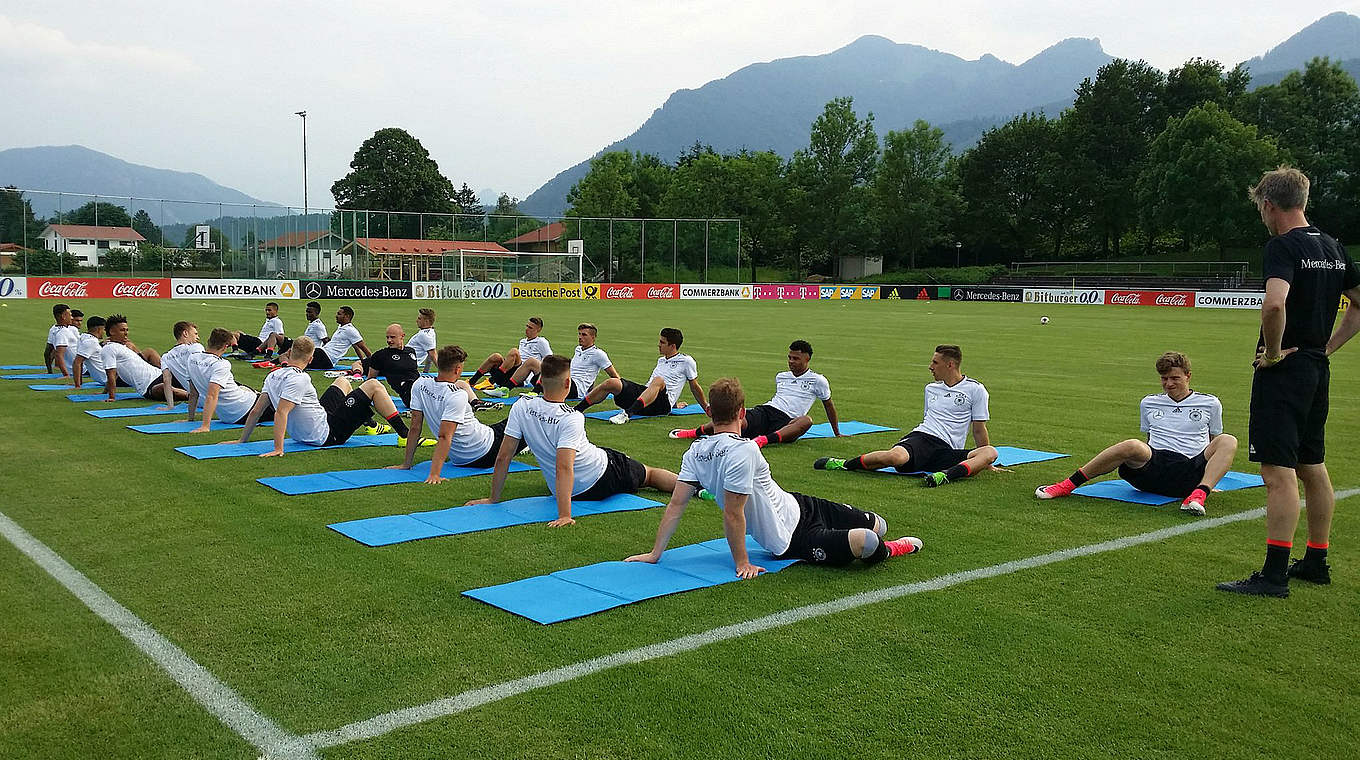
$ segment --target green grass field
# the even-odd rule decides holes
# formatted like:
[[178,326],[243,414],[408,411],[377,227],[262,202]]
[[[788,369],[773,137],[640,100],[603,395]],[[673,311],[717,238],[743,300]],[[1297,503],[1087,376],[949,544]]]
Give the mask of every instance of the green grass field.
[[[903,477],[813,471],[812,460],[888,447],[900,432],[766,448],[775,478],[786,488],[845,501],[885,515],[891,535],[919,535],[927,547],[919,556],[842,570],[795,566],[773,576],[661,598],[546,627],[461,596],[461,591],[646,551],[661,510],[595,516],[558,531],[534,525],[369,549],[324,527],[341,520],[452,506],[488,493],[488,477],[286,498],[254,482],[257,476],[380,466],[400,461],[397,448],[308,452],[275,459],[192,460],[171,450],[178,444],[224,441],[230,434],[145,436],[88,415],[59,394],[0,380],[1,510],[290,734],[303,736],[573,664],[821,602],[1192,522],[1172,506],[1156,508],[1079,497],[1039,503],[1033,488],[1063,477],[1104,445],[1138,435],[1137,401],[1159,389],[1152,361],[1165,349],[1183,350],[1194,360],[1194,387],[1223,399],[1227,429],[1243,442],[1234,469],[1256,471],[1246,458],[1247,402],[1257,319],[1253,312],[930,302],[536,302],[436,303],[440,343],[458,342],[475,358],[514,345],[526,316],[540,313],[554,348],[567,354],[581,319],[600,324],[600,341],[625,377],[644,379],[654,363],[658,328],[681,327],[705,384],[725,374],[742,377],[750,405],[767,401],[790,339],[807,338],[816,349],[813,368],[829,376],[840,417],[910,428],[918,424],[929,356],[937,342],[962,344],[965,372],[990,388],[992,442],[1071,453],[1071,458],[990,473],[933,491]],[[1353,757],[1360,753],[1360,643],[1354,634],[1360,578],[1349,548],[1360,531],[1355,499],[1337,503],[1332,587],[1295,584],[1289,600],[1239,598],[1212,589],[1259,566],[1265,529],[1257,519],[868,605],[557,683],[381,735],[319,749],[322,758],[690,758],[839,757],[1210,758]],[[0,544],[0,758],[253,758],[262,754],[193,700],[168,675],[9,543]],[[166,349],[176,319],[255,332],[263,316],[254,302],[92,301],[79,304],[89,314],[124,309],[137,344]],[[1359,345],[1333,359],[1330,467],[1337,490],[1360,487],[1360,455],[1347,439],[1360,427]],[[666,438],[670,420],[649,420],[618,427],[590,420],[592,440],[675,470],[687,443]],[[50,303],[10,301],[1,310],[0,357],[7,363],[40,363]],[[360,303],[356,323],[374,348],[390,320],[413,326],[417,302]],[[720,537],[720,511],[696,501],[671,546]],[[1265,493],[1260,489],[1214,495],[1209,518],[1260,507]],[[539,475],[511,476],[507,497],[547,493]],[[301,303],[288,302],[283,317],[290,330],[301,329]],[[238,377],[259,383],[264,373],[238,363]]]

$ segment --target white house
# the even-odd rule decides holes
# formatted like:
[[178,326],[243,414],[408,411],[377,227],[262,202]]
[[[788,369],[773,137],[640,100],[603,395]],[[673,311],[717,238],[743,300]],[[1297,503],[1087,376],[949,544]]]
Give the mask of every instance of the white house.
[[101,258],[109,249],[120,248],[135,252],[139,243],[146,241],[142,235],[130,227],[111,227],[84,225],[50,224],[42,233],[40,237],[45,248],[52,251],[70,253],[84,266],[97,266]]
[[266,271],[285,270],[296,274],[327,275],[333,268],[348,269],[351,263],[349,252],[341,253],[342,239],[328,230],[296,231],[259,243],[260,252],[265,256]]

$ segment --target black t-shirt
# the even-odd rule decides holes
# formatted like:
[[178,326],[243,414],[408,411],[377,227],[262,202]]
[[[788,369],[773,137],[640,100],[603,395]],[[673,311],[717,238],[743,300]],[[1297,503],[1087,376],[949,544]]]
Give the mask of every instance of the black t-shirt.
[[375,370],[406,400],[410,388],[419,377],[420,373],[414,356],[407,347],[399,349],[386,347],[373,352],[370,357],[361,360],[365,371]]
[[[1264,279],[1278,278],[1291,283],[1285,306],[1286,322],[1281,348],[1297,347],[1300,352],[1321,356],[1332,333],[1342,292],[1360,286],[1360,269],[1335,240],[1315,227],[1309,226],[1295,229],[1271,239],[1265,246],[1263,265]],[[1257,346],[1264,346],[1263,334]]]

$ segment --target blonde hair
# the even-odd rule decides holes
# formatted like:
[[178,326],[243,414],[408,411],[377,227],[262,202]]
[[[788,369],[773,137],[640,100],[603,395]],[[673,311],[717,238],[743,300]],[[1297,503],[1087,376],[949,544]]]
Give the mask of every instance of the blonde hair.
[[1306,206],[1309,194],[1310,182],[1308,178],[1302,171],[1282,164],[1279,168],[1265,173],[1254,187],[1248,189],[1248,193],[1251,200],[1259,206],[1265,201],[1282,210],[1303,210]]
[[312,339],[306,336],[301,336],[294,340],[289,352],[290,357],[295,361],[310,360],[314,353],[315,345]]

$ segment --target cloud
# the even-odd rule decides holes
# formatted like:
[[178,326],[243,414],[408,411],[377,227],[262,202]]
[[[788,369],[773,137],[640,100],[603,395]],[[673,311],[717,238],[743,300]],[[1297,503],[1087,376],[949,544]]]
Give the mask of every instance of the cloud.
[[51,75],[67,75],[83,71],[98,75],[95,80],[104,80],[110,68],[134,70],[138,72],[177,75],[192,75],[202,72],[201,67],[189,57],[177,52],[149,47],[141,44],[114,44],[84,40],[73,40],[62,30],[0,15],[0,61],[36,72]]

